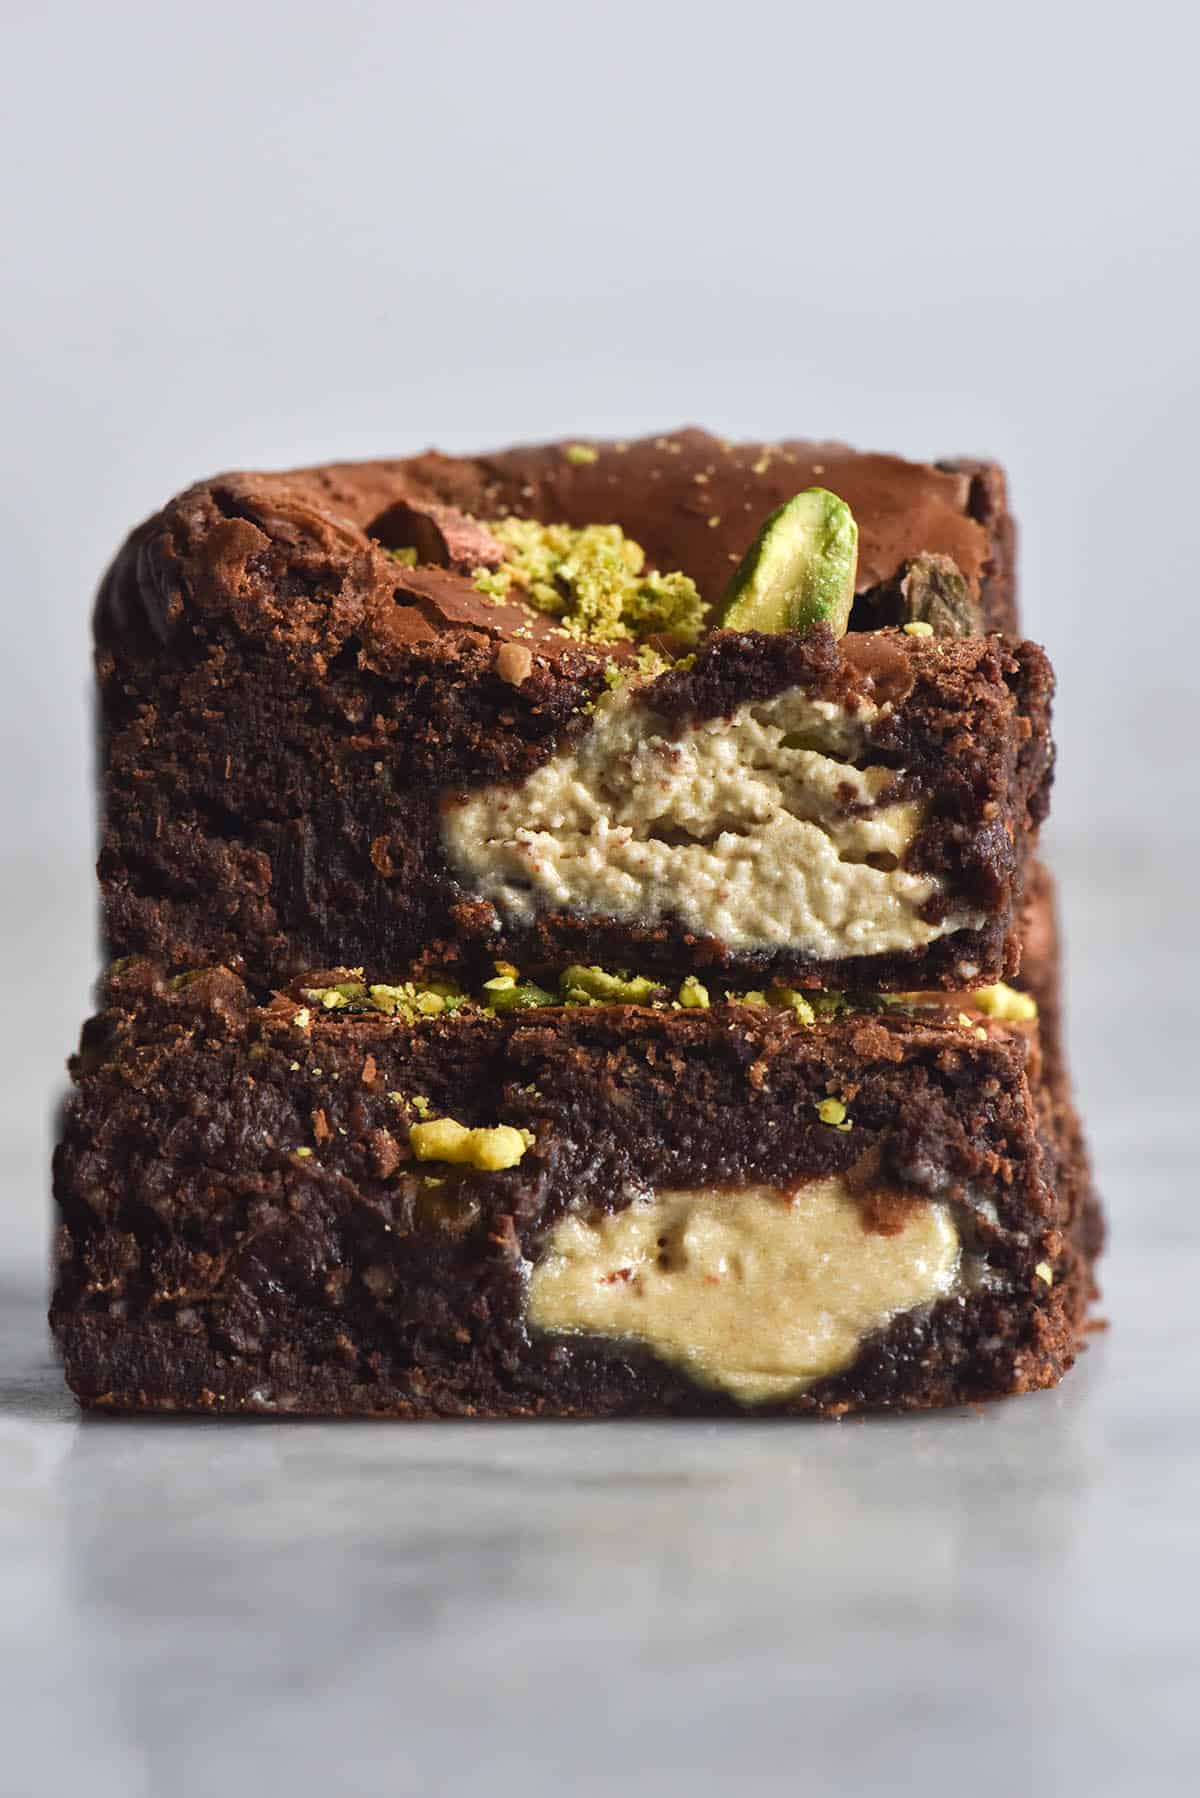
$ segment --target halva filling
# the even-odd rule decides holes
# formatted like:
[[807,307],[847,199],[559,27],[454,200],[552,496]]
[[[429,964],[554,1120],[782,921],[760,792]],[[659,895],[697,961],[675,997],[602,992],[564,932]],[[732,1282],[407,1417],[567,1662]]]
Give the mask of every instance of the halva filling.
[[650,924],[672,916],[689,930],[745,952],[789,947],[822,959],[908,950],[983,921],[978,914],[957,911],[934,923],[920,914],[941,883],[900,865],[923,820],[920,803],[887,799],[896,774],[885,767],[860,766],[878,709],[867,703],[852,713],[793,688],[720,717],[673,728],[627,687],[603,699],[587,734],[517,785],[492,785],[446,807],[443,824],[445,850],[458,875],[511,922],[528,923],[546,908]]
[[557,1225],[530,1275],[527,1317],[533,1329],[639,1341],[704,1384],[721,1388],[746,1405],[781,1400],[850,1365],[866,1340],[902,1313],[927,1306],[957,1289],[963,1261],[958,1234],[948,1206],[917,1200],[887,1233],[864,1228],[862,1202],[837,1175],[788,1191],[762,1184],[734,1190],[665,1190],[634,1201],[626,1210],[587,1219],[567,1214]]

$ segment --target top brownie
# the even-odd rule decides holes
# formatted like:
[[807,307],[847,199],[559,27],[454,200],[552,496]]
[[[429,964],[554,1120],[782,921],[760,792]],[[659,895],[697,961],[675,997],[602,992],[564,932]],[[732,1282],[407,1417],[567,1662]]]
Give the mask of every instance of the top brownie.
[[[695,972],[800,986],[897,990],[990,983],[1016,971],[1023,883],[1050,780],[1049,669],[1041,650],[1013,638],[1012,535],[1000,472],[986,463],[922,465],[827,445],[734,446],[691,430],[627,445],[561,444],[464,459],[436,455],[275,475],[230,474],[189,489],[133,534],[104,581],[96,612],[104,817],[100,869],[110,954],[147,952],[176,969],[221,960],[264,989],[309,966],[352,965],[393,981],[421,968],[483,970],[498,958],[546,979],[573,963],[600,962],[670,980]],[[848,635],[715,629],[728,576],[772,508],[817,482],[850,503],[859,527],[858,579]]]

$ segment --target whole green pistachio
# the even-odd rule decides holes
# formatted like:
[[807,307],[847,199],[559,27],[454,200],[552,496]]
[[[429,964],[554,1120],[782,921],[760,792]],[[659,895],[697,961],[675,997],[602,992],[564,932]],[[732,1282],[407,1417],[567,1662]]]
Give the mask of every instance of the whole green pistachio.
[[794,496],[769,515],[733,575],[719,611],[721,628],[772,633],[806,631],[824,622],[837,638],[846,632],[854,596],[858,553],[858,527],[846,502],[824,488],[811,488]]

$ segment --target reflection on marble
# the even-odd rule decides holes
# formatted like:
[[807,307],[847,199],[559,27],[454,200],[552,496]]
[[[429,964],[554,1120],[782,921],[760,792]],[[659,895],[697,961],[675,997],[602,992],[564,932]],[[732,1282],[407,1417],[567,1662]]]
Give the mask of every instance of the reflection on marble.
[[[1119,1353],[1102,1337],[1062,1391],[977,1412],[829,1425],[413,1426],[81,1420],[60,1397],[45,1356],[21,1363],[33,1305],[10,1294],[6,1328],[19,1340],[3,1419],[10,1756],[15,1741],[20,1793],[60,1792],[86,1772],[91,1792],[209,1794],[274,1784],[295,1793],[519,1793],[872,1792],[951,1789],[968,1774],[973,1795],[1068,1791],[1128,1792],[1145,1754],[1166,1792],[1181,1773],[1196,1665],[1194,1623],[1176,1607],[1184,1565],[1191,1559],[1196,1446],[1164,1402],[1141,1409],[1163,1356],[1126,1327]],[[70,1692],[69,1731],[58,1704]]]

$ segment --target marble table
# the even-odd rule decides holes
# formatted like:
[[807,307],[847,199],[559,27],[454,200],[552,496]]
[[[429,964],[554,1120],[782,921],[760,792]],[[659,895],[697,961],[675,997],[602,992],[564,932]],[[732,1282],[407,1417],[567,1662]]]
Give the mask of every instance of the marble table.
[[27,1798],[84,1790],[89,1798],[282,1794],[671,1798],[698,1794],[1088,1794],[1090,1798],[1194,1792],[1200,1730],[1198,1332],[1193,993],[1114,1016],[1110,969],[1153,869],[1119,859],[1103,891],[1068,883],[1076,968],[1074,1036],[1094,1143],[1116,1226],[1101,1312],[1112,1319],[1060,1391],[978,1411],[822,1425],[323,1425],[301,1422],[119,1422],[81,1417],[63,1391],[42,1329],[40,1264],[26,1232],[9,1258],[0,1301],[0,1560],[4,1679],[0,1790]]

